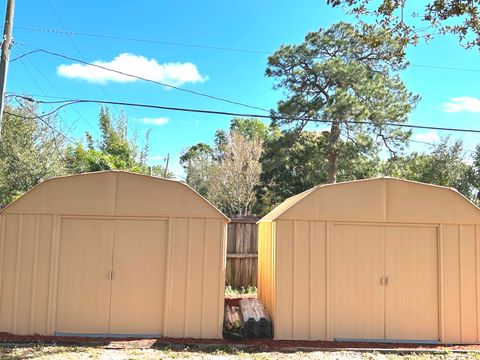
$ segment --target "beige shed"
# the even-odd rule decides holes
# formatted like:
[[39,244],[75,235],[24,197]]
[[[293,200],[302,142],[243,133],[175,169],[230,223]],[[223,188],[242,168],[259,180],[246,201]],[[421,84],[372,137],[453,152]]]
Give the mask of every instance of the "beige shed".
[[455,343],[480,343],[480,209],[454,189],[390,178],[378,178],[319,186],[288,199],[259,221],[259,295],[273,319],[275,339],[328,340],[352,340],[409,341]]
[[182,182],[118,171],[101,172],[54,178],[42,183],[0,212],[0,332],[52,335],[69,334],[109,335],[133,335],[208,338],[222,338],[227,218],[191,188]]

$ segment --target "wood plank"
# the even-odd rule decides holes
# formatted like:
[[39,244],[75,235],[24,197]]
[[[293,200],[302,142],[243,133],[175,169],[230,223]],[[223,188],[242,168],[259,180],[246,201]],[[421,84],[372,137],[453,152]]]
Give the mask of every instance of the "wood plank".
[[231,254],[227,254],[227,259],[230,258],[239,258],[243,259],[258,258],[258,254],[243,254],[229,253]]
[[257,218],[246,217],[248,218],[235,218],[228,226],[227,251],[227,260],[226,279],[225,283],[235,288],[254,286],[257,284],[258,234]]

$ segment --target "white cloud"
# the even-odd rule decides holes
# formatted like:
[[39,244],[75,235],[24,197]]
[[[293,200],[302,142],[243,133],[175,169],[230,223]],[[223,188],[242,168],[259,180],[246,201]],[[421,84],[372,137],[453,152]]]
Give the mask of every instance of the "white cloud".
[[466,97],[451,98],[447,103],[443,103],[443,111],[451,113],[460,112],[469,112],[480,113],[480,99],[466,96]]
[[437,142],[441,139],[435,130],[432,130],[426,133],[419,133],[414,135],[413,138],[414,140],[428,142]]
[[[207,77],[201,75],[198,70],[195,64],[189,62],[181,63],[167,63],[159,64],[156,59],[151,59],[141,56],[128,53],[122,53],[110,61],[105,62],[98,60],[91,63],[110,69],[152,80],[176,86],[188,83],[194,83],[206,81]],[[112,82],[117,82],[121,83],[138,81],[138,79],[100,68],[94,66],[77,63],[71,64],[62,64],[57,67],[57,74],[64,77],[72,79],[79,79],[91,82],[97,81],[101,83]]]
[[170,119],[165,117],[151,118],[146,117],[139,119],[139,121],[145,124],[161,126],[167,124],[170,120]]

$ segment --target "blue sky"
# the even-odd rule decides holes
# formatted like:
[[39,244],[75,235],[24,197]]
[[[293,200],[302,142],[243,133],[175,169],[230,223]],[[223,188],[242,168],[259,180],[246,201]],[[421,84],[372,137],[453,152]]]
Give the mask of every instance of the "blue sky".
[[[268,55],[282,44],[301,42],[306,33],[348,18],[342,10],[329,8],[324,0],[299,0],[294,3],[286,0],[236,1],[98,1],[23,0],[16,3],[14,26],[15,45],[12,50],[12,58],[34,48],[42,48],[89,61],[99,61],[131,73],[147,76],[185,88],[265,108],[273,108],[282,95],[279,91],[272,90],[272,81],[264,76]],[[455,38],[438,36],[433,42],[408,49],[408,58],[413,65],[401,75],[410,90],[421,95],[422,100],[408,121],[415,124],[480,129],[480,51],[462,49]],[[112,77],[110,73],[94,72],[96,81],[92,77],[92,71],[70,61],[43,54],[35,54],[10,64],[7,92],[75,98],[106,99],[180,107],[205,108],[222,111],[243,112],[260,112],[139,81],[127,81],[121,77]],[[181,175],[178,158],[182,150],[198,142],[212,142],[215,129],[228,127],[229,117],[132,108],[112,107],[113,114],[124,110],[128,116],[131,130],[137,129],[140,137],[151,127],[151,141],[150,164],[162,163],[167,153],[172,157],[174,171]],[[86,130],[96,133],[99,105],[91,104],[68,107],[59,113],[66,129],[72,136],[81,137]],[[160,41],[156,43],[53,33],[28,30],[27,27],[62,30]],[[261,53],[238,52],[160,43],[164,42],[255,50]],[[415,139],[432,142],[444,133],[418,130]],[[480,142],[477,134],[452,134],[463,139],[468,150]],[[425,68],[417,65],[478,69],[478,71],[459,71]],[[414,144],[415,149],[421,149],[422,145]]]

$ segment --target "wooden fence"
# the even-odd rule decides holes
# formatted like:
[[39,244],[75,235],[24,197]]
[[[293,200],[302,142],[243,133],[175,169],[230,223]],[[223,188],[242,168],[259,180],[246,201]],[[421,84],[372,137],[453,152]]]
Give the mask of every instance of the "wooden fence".
[[257,222],[259,218],[249,217],[233,218],[228,226],[227,254],[226,273],[226,285],[230,285],[233,288],[238,288],[252,286],[257,286],[258,231]]

